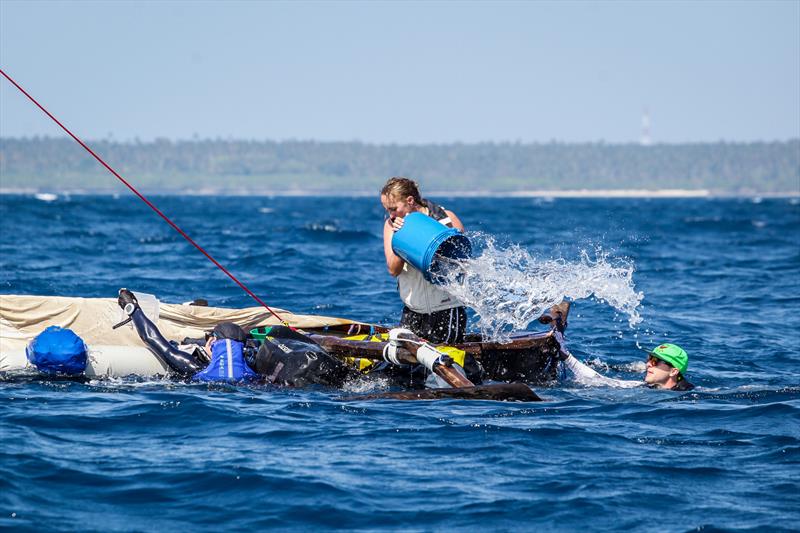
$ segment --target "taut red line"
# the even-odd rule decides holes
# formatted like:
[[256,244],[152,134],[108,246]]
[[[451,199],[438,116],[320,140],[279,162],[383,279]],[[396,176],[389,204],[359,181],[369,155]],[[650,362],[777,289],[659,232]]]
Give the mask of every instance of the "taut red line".
[[3,70],[0,68],[0,73],[52,120],[109,171],[163,219],[174,229],[231,279],[250,296],[279,320],[285,324],[287,323],[264,302],[198,244],[151,202],[120,175],[79,138],[75,135]]

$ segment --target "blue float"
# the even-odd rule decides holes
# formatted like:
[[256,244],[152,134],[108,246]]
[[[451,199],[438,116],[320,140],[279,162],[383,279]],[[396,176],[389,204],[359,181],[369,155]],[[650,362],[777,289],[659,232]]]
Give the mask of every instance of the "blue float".
[[394,233],[392,240],[392,247],[395,253],[407,262],[422,272],[426,280],[437,283],[437,274],[441,269],[440,261],[436,260],[440,257],[451,259],[463,259],[471,257],[472,249],[470,240],[455,228],[447,227],[434,219],[421,213],[415,212],[406,216],[402,228]]
[[87,354],[87,347],[81,338],[70,329],[51,325],[30,342],[26,350],[27,359],[40,371],[47,374],[57,374],[74,375],[81,374],[86,370]]

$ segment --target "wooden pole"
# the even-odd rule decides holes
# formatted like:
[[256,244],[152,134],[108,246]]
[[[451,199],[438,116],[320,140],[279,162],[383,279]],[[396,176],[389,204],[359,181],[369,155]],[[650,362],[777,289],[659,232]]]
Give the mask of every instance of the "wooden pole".
[[[373,351],[367,353],[363,352],[364,343],[360,341],[351,341],[330,336],[316,335],[310,335],[310,338],[331,354],[343,356],[354,356],[377,360],[383,360],[382,347],[379,355]],[[476,386],[472,382],[451,366],[444,364],[434,363],[432,371],[442,378],[448,384],[456,388]],[[395,356],[398,361],[408,364],[419,364],[416,354],[420,346],[415,343],[421,341],[417,336],[400,338],[401,345],[396,348]]]

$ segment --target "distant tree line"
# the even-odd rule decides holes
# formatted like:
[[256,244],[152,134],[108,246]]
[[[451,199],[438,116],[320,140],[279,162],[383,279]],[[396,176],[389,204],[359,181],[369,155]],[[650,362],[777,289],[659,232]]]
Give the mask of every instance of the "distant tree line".
[[[800,192],[800,138],[782,142],[665,144],[645,146],[634,144],[499,143],[403,145],[378,145],[353,142],[209,140],[175,141],[159,139],[152,142],[130,142],[98,141],[87,143],[131,182],[145,190],[171,192],[198,190],[241,192],[351,192],[374,191],[388,176],[405,175],[416,179],[428,190],[461,192],[586,189],[706,189],[723,193]],[[70,138],[0,138],[0,188],[22,188],[119,190],[116,180]]]

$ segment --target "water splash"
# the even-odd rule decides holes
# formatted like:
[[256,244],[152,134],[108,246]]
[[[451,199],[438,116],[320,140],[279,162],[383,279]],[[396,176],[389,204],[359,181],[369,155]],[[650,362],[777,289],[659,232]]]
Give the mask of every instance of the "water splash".
[[479,250],[473,258],[444,264],[438,280],[442,288],[475,311],[478,319],[476,326],[486,338],[507,341],[511,332],[523,330],[552,306],[566,299],[577,300],[589,298],[605,304],[626,315],[631,328],[642,321],[638,309],[644,294],[636,291],[633,279],[634,265],[630,260],[613,258],[599,247],[591,253],[583,249],[578,260],[570,261],[562,258],[542,260],[517,245],[499,248],[492,237],[481,234],[470,234],[474,249]]

